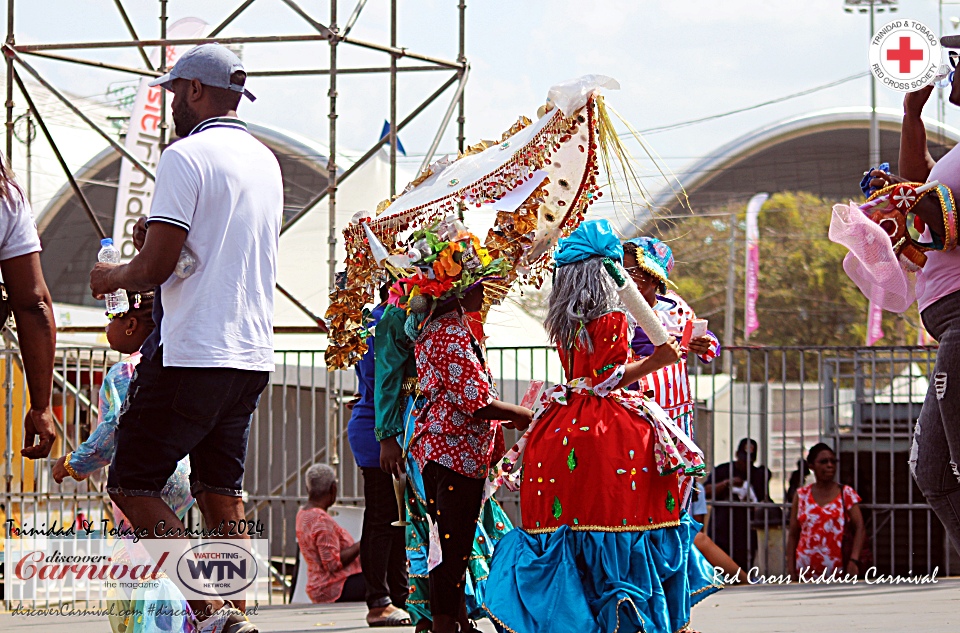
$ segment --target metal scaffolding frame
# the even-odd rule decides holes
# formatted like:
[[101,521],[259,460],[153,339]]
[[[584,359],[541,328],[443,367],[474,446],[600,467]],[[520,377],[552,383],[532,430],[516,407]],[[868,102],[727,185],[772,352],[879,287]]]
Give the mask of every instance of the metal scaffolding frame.
[[[465,55],[465,0],[458,0],[459,22],[459,49],[456,61],[419,54],[397,46],[397,0],[391,0],[390,19],[390,45],[385,45],[352,38],[349,34],[367,4],[367,0],[359,0],[342,31],[337,26],[337,0],[330,0],[331,23],[328,27],[314,19],[293,0],[279,0],[302,18],[318,34],[216,37],[257,0],[245,0],[205,38],[165,39],[168,0],[159,0],[161,39],[140,40],[121,0],[114,0],[115,6],[131,37],[127,40],[17,45],[15,37],[15,0],[7,0],[7,34],[3,49],[6,60],[6,157],[12,162],[14,130],[14,83],[19,88],[31,113],[53,150],[72,188],[99,236],[106,236],[81,189],[73,177],[20,76],[17,66],[24,70],[148,177],[153,180],[155,175],[106,131],[96,124],[24,59],[24,55],[143,76],[159,76],[167,72],[165,49],[171,45],[193,45],[215,42],[227,44],[327,41],[330,48],[328,68],[256,70],[248,72],[248,76],[276,77],[325,75],[329,77],[329,132],[328,187],[318,193],[282,227],[281,235],[327,197],[329,210],[330,286],[334,285],[336,236],[335,215],[337,186],[386,143],[390,145],[391,195],[396,194],[397,133],[455,84],[456,90],[423,162],[423,167],[429,164],[452,118],[454,108],[458,109],[458,150],[464,149],[464,89],[470,71]],[[380,139],[350,168],[338,175],[336,160],[337,128],[337,76],[341,74],[383,74],[390,75],[390,132]],[[397,122],[397,83],[400,72],[454,71],[453,76],[401,121]],[[56,51],[121,48],[138,47],[146,68],[130,67],[52,53]],[[342,43],[390,55],[390,65],[385,67],[339,68],[337,60],[337,46]],[[321,319],[279,285],[279,290],[318,325]],[[161,47],[161,66],[155,70],[150,62],[145,47]],[[164,102],[160,121],[161,149],[166,143],[168,125]],[[400,66],[398,62],[403,57],[426,64]],[[167,95],[163,91],[160,98],[165,101]]]
[[[465,53],[465,0],[456,0],[459,17],[459,50],[455,61],[416,53],[397,45],[397,0],[390,1],[390,41],[388,45],[353,38],[350,33],[368,2],[359,0],[342,30],[338,23],[338,0],[330,0],[330,23],[326,25],[316,20],[293,0],[273,0],[286,5],[317,33],[226,37],[218,36],[256,1],[262,4],[267,0],[244,0],[205,38],[167,39],[168,0],[159,0],[160,39],[141,39],[124,7],[123,0],[112,0],[130,36],[128,40],[81,42],[62,42],[21,45],[16,44],[15,13],[16,0],[7,0],[7,33],[3,48],[6,65],[6,158],[12,163],[14,131],[14,85],[20,90],[30,113],[51,147],[70,185],[100,238],[107,236],[84,193],[70,170],[20,74],[23,70],[108,142],[113,149],[130,161],[152,181],[156,176],[121,144],[80,110],[59,90],[25,60],[25,56],[126,73],[137,76],[157,77],[167,72],[166,47],[217,42],[221,44],[278,44],[298,42],[328,42],[329,58],[327,68],[250,70],[248,77],[327,76],[329,83],[329,153],[327,166],[328,186],[320,191],[282,226],[281,235],[326,199],[328,208],[329,288],[335,287],[337,229],[336,224],[337,189],[358,167],[389,143],[391,196],[396,194],[397,134],[451,87],[456,86],[449,105],[423,162],[424,167],[430,163],[456,109],[458,113],[458,150],[464,150],[464,88],[470,72]],[[339,174],[336,157],[337,139],[338,74],[388,74],[390,81],[389,133],[382,137],[349,168]],[[398,77],[402,72],[452,72],[452,76],[404,118],[398,122],[397,103]],[[138,48],[144,68],[124,66],[66,55],[62,51],[102,50],[117,48]],[[338,64],[338,48],[341,44],[384,53],[390,57],[389,66],[344,68]],[[316,324],[316,328],[285,328],[301,332],[308,330],[318,333],[326,332],[322,319],[278,283],[277,289]],[[333,375],[327,381],[327,421],[339,418],[340,404],[334,393]],[[168,125],[165,91],[161,91],[160,140],[161,151],[166,146]],[[160,68],[154,68],[146,51],[146,47],[161,47]],[[402,59],[417,61],[418,65],[399,65]]]

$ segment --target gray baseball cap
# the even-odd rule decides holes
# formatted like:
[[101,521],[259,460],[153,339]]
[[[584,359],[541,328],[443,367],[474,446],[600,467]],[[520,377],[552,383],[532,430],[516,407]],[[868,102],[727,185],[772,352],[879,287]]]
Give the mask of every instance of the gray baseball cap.
[[940,38],[940,42],[942,47],[950,49],[960,49],[960,35],[948,35]]
[[214,43],[197,46],[184,53],[168,73],[151,81],[149,86],[159,86],[172,91],[172,84],[175,79],[199,80],[203,85],[219,88],[229,89],[241,93],[251,101],[255,101],[255,96],[242,85],[231,83],[231,75],[235,72],[244,70],[241,60],[232,51],[221,45]]

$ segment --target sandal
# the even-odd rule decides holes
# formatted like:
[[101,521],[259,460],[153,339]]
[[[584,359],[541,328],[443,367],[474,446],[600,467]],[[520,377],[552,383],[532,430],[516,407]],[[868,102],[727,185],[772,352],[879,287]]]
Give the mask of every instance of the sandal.
[[412,621],[409,615],[405,610],[397,609],[385,617],[372,621],[367,622],[368,626],[373,628],[388,627],[410,626]]

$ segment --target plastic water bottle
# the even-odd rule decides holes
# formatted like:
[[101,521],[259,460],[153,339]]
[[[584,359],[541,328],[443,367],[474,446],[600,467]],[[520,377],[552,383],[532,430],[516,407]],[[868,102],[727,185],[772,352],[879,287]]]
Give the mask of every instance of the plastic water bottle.
[[[129,302],[125,289],[120,289],[115,292],[111,293],[105,295],[106,307],[107,313],[112,315],[126,313],[129,309]],[[98,254],[98,261],[105,263],[120,263],[121,254],[119,250],[114,246],[112,238],[106,238],[101,240],[101,249]]]
[[176,267],[174,272],[176,276],[182,279],[185,279],[189,277],[196,271],[198,264],[197,259],[190,249],[189,250],[185,245],[182,250]]

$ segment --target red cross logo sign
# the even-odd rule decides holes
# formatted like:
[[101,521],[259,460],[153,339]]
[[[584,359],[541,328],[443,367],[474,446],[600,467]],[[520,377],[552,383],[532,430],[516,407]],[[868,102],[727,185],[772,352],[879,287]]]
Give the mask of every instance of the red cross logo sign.
[[882,85],[900,92],[908,92],[916,90],[932,82],[937,75],[942,61],[939,39],[933,31],[921,23],[907,19],[897,19],[883,26],[879,29],[870,42],[870,56],[871,70]]
[[899,62],[899,72],[902,74],[910,74],[911,62],[916,61],[922,61],[924,57],[924,50],[921,48],[915,49],[911,48],[911,38],[906,36],[901,36],[899,39],[899,48],[895,49],[887,49],[886,54],[887,60]]

